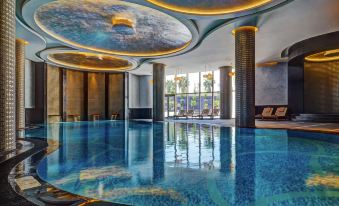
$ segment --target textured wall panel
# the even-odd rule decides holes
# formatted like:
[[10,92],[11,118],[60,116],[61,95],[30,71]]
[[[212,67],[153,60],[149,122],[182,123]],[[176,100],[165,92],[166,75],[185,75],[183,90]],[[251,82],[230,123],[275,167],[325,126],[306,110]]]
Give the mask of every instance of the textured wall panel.
[[164,100],[165,96],[164,91],[165,83],[165,66],[164,64],[154,63],[153,66],[153,120],[156,121],[163,121],[164,119]]
[[255,127],[255,63],[255,31],[252,29],[238,29],[235,34],[235,51],[236,63],[235,67],[236,71],[236,127]]
[[288,105],[288,78],[287,80],[288,72],[287,74],[288,68],[287,63],[280,63],[276,65],[271,67],[257,67],[255,73],[255,91],[256,97],[255,102],[256,106],[267,105]]
[[103,73],[89,73],[88,76],[88,110],[89,120],[92,120],[92,114],[100,114],[102,120],[105,116],[105,74]]
[[305,103],[304,105],[305,113],[339,113],[339,61],[333,61],[331,62],[325,62],[319,63],[305,62],[304,67],[304,97]]
[[35,72],[34,63],[30,62],[32,61],[26,59],[25,62],[25,108],[34,108],[35,104]]
[[54,115],[61,115],[60,106],[60,73],[59,68],[51,65],[47,65],[47,83],[48,81],[47,88],[47,110],[48,122],[51,123],[55,122],[60,121],[60,117]]
[[16,127],[17,131],[22,130],[25,128],[25,100],[24,96],[25,86],[25,41],[18,39],[16,41]]
[[[84,112],[85,114],[84,107],[84,94],[83,89],[84,83],[83,85],[84,77],[83,72],[70,70],[67,70],[67,74],[66,93],[66,111],[67,115],[81,115],[81,119],[84,119]],[[68,118],[67,119],[68,121],[72,121],[72,119]]]
[[1,0],[0,3],[0,152],[15,149],[16,145],[15,140],[15,72],[15,1],[11,0]]
[[108,94],[109,102],[108,113],[109,119],[113,113],[119,113],[119,119],[123,119],[124,117],[125,110],[124,101],[124,74],[122,73],[119,73],[115,74],[109,74],[109,96]]

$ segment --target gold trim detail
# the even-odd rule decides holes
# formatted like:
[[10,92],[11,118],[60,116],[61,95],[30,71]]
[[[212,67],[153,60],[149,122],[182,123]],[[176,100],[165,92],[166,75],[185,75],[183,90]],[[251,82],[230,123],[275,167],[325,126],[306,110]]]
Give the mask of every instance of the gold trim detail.
[[339,61],[339,49],[335,49],[335,50],[324,51],[319,53],[313,54],[306,57],[305,56],[305,61],[312,62],[322,62],[335,61]]
[[219,15],[235,13],[250,10],[267,4],[273,1],[271,0],[259,0],[255,2],[250,3],[246,5],[241,5],[225,8],[226,7],[220,8],[211,9],[205,8],[207,9],[195,8],[191,7],[177,6],[172,4],[166,3],[160,0],[146,0],[149,2],[155,5],[163,8],[169,10],[182,13],[193,15],[202,15],[206,16],[211,15]]
[[[48,54],[47,59],[51,62],[56,64],[59,65],[71,68],[84,70],[97,71],[125,71],[131,69],[133,65],[131,62],[126,59],[121,58],[113,56],[100,54],[85,52],[78,52],[69,51],[65,52],[59,52]],[[57,54],[70,55],[78,55],[83,56],[84,59],[89,59],[93,58],[97,60],[97,66],[93,65],[92,66],[79,63],[73,63],[60,60],[59,60],[52,56]],[[100,67],[100,61],[112,61],[112,64],[115,60],[122,61],[126,61],[127,65],[129,66],[111,67],[105,67],[107,66]]]
[[259,31],[258,27],[252,26],[241,26],[243,27],[239,27],[233,30],[232,29],[232,34],[235,35],[236,33],[237,32],[247,30],[255,30],[253,31],[258,32]]

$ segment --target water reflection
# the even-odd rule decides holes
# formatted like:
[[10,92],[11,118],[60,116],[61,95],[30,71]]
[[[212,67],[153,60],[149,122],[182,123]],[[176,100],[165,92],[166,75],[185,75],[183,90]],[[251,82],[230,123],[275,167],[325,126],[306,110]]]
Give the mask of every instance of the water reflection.
[[[61,146],[59,150],[53,153],[39,165],[38,173],[40,177],[62,189],[73,193],[114,202],[136,205],[244,205],[270,201],[274,201],[276,205],[283,204],[299,205],[304,202],[312,204],[326,199],[327,203],[338,202],[338,197],[330,197],[313,192],[330,190],[329,184],[313,184],[320,179],[311,177],[337,177],[339,172],[337,169],[339,148],[337,143],[321,142],[306,138],[301,138],[300,134],[290,134],[283,130],[260,130],[227,128],[209,125],[177,123],[158,123],[111,121],[91,123],[93,122],[53,124],[40,131],[33,131],[27,136],[43,136],[47,134],[48,139],[59,142]],[[284,198],[294,192],[303,192],[304,198]],[[307,184],[311,178],[312,184]]]

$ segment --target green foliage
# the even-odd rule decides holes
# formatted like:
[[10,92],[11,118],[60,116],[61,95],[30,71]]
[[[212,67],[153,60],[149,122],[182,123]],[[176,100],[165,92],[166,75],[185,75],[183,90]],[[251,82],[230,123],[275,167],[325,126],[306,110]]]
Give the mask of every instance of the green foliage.
[[189,82],[187,77],[186,76],[182,76],[178,81],[178,86],[181,94],[182,93],[187,93],[188,89],[188,86]]
[[194,110],[196,105],[197,107],[197,97],[198,96],[194,95],[191,100],[191,106]]
[[214,108],[216,108],[216,109],[220,107],[220,100],[216,99],[214,101]]
[[186,109],[184,108],[184,104],[185,100],[184,99],[185,97],[182,93],[180,96],[180,105],[179,105],[181,110],[182,110]]
[[167,94],[175,94],[176,90],[175,92],[176,88],[175,81],[173,80],[167,80],[166,83],[166,90]]
[[213,79],[209,79],[204,77],[203,80],[203,85],[206,92],[212,92],[212,88],[214,83],[214,80]]
[[204,109],[208,109],[208,102],[207,95],[205,92],[204,97]]

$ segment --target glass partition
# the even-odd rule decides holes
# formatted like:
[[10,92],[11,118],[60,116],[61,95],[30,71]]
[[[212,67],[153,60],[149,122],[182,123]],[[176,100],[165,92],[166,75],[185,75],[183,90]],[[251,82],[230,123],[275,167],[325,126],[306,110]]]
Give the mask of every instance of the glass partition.
[[195,114],[199,114],[200,112],[200,102],[199,93],[191,93],[193,94],[188,94],[188,110],[193,110]]
[[213,90],[213,85],[214,81],[213,76],[213,72],[211,71],[207,72],[203,72],[199,73],[201,74],[201,83],[200,88],[201,86],[201,92],[212,92]]
[[186,94],[180,94],[176,95],[176,104],[177,112],[181,110],[185,110],[186,112],[187,106],[187,98]]
[[[220,73],[219,69],[214,71],[198,72],[193,73],[183,74],[170,75],[166,76],[166,108],[165,112],[166,117],[173,117],[178,114],[180,110],[189,111],[190,115],[193,109],[194,113],[193,118],[198,118],[198,114],[202,114],[203,109],[209,109],[209,115],[205,114],[204,116],[209,118],[212,113],[213,118],[217,118],[220,117]],[[234,77],[232,81],[233,89],[233,97],[232,101],[234,102],[235,89]],[[234,117],[235,110],[233,107],[232,116]]]
[[199,79],[199,73],[189,73],[188,76],[189,89],[188,90],[189,93],[198,93],[199,91],[200,80]]
[[212,103],[213,105],[212,101],[213,97],[212,99],[212,93],[208,93],[204,92],[206,93],[201,93],[201,110],[206,109],[210,109],[211,111],[212,107]]
[[187,74],[180,74],[175,77],[175,81],[177,86],[177,94],[183,94],[188,92],[188,82],[189,84]]
[[166,94],[175,94],[176,92],[176,86],[175,79],[175,75],[169,75],[165,77],[167,78],[166,79],[165,88]]

